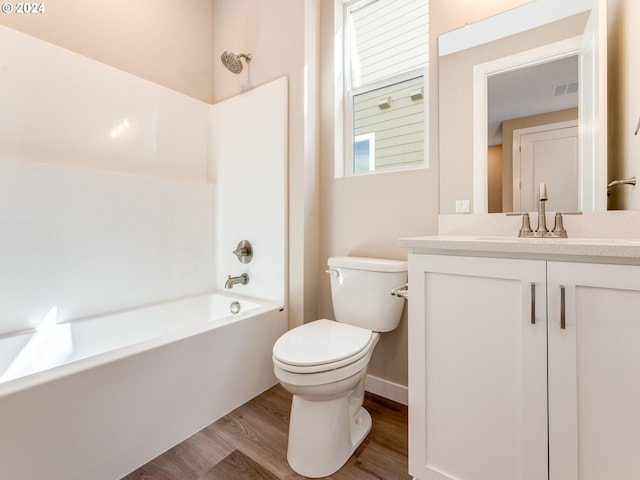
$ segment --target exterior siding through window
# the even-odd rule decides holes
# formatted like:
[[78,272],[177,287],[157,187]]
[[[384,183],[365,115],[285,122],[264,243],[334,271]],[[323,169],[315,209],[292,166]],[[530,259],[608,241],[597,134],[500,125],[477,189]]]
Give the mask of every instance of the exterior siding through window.
[[[376,169],[402,167],[422,164],[424,156],[424,101],[422,97],[423,87],[423,78],[420,77],[362,94],[354,97],[354,135],[357,136],[371,132],[375,133],[375,163]],[[379,103],[388,101],[390,106],[379,107]]]
[[[375,170],[420,166],[424,164],[425,136],[425,82],[423,74],[428,61],[428,0],[376,0],[356,3],[350,7],[350,46],[349,50],[350,80],[350,97],[352,140],[369,134],[376,141],[372,149],[375,153]],[[364,159],[359,159],[355,172],[370,171],[361,168]]]

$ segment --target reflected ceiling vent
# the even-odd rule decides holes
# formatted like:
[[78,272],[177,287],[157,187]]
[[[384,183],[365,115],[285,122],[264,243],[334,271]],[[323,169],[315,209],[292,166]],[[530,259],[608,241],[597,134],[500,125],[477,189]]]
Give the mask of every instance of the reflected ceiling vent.
[[567,83],[553,86],[553,96],[556,97],[577,93],[578,89],[578,82],[577,81],[573,82]]

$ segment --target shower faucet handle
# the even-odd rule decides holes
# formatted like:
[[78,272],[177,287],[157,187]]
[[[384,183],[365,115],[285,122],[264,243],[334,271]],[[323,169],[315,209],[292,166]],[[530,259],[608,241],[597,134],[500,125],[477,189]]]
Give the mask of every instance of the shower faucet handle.
[[252,260],[253,254],[253,248],[251,243],[247,240],[243,240],[238,243],[236,249],[232,253],[237,256],[238,260],[242,263],[247,264]]

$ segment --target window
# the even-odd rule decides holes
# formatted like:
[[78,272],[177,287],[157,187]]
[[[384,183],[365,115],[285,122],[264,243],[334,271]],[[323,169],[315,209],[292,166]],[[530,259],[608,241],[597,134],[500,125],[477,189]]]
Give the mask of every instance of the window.
[[425,166],[426,132],[426,87],[428,52],[428,0],[360,0],[346,4],[345,9],[345,137],[345,174],[349,175],[421,167]]
[[354,155],[354,173],[367,172],[375,170],[375,132],[365,133],[366,134],[356,135],[354,138],[353,157]]

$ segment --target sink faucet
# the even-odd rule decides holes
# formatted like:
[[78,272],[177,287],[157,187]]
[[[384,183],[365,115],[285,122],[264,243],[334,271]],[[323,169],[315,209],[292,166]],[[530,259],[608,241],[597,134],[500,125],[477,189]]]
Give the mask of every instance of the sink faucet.
[[538,226],[535,232],[537,235],[535,236],[543,236],[548,235],[549,231],[546,225],[546,210],[545,203],[548,199],[547,190],[546,184],[542,182],[539,186],[538,201]]
[[525,212],[507,213],[508,216],[517,215],[522,217],[522,224],[518,236],[528,238],[567,238],[567,233],[563,224],[563,215],[581,215],[582,211],[574,211],[556,212],[554,226],[551,231],[547,228],[546,221],[546,203],[548,200],[547,185],[543,182],[539,184],[538,196],[538,225],[535,231],[531,229],[530,224],[529,213]]
[[228,278],[225,283],[225,288],[229,289],[233,288],[233,286],[237,284],[246,285],[249,281],[249,276],[247,273],[243,273],[239,276],[234,277],[228,274]]

